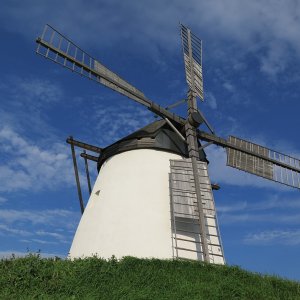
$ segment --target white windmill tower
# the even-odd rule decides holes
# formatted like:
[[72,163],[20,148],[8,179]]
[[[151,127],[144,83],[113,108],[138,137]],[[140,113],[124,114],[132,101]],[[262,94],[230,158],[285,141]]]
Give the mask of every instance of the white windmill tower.
[[[202,55],[202,43],[186,26],[180,25],[186,75],[189,90],[187,99],[188,111],[186,119],[172,113],[149,99],[141,92],[108,69],[50,26],[46,25],[42,36],[37,39],[38,46],[37,53],[59,64],[110,88],[145,106],[161,118],[132,134],[103,149],[70,138],[66,141],[71,145],[81,209],[83,214],[75,235],[70,252],[72,258],[96,255],[109,259],[113,254],[118,258],[129,255],[139,257],[174,258],[192,259],[221,264],[225,263],[216,215],[212,189],[219,188],[211,184],[208,174],[206,157],[203,148],[213,143],[227,149],[227,165],[275,181],[300,189],[300,161],[294,158],[234,137],[224,140],[216,135],[197,106],[196,98],[203,100]],[[97,161],[99,174],[92,190],[89,183],[90,197],[85,210],[82,199],[75,155],[74,146],[80,147],[101,154],[97,157],[84,153],[80,155],[85,158],[87,174],[88,175],[87,159]],[[202,123],[206,124],[211,133],[198,130],[197,128]],[[208,142],[202,147],[198,139]]]

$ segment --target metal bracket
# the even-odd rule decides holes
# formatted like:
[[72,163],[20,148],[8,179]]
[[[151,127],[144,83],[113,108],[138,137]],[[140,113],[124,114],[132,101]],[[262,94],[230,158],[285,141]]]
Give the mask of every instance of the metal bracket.
[[[77,163],[75,150],[75,146],[92,151],[99,154],[102,150],[103,149],[96,146],[95,146],[82,142],[76,140],[75,141],[71,135],[66,141],[71,147],[72,156],[77,189],[80,206],[81,211],[82,215],[84,211],[84,205],[79,175]],[[85,150],[84,151],[84,152],[79,155],[84,158],[85,164],[85,168],[86,174],[89,193],[90,195],[92,190],[91,185],[89,171],[88,164],[87,160],[91,160],[96,162],[98,161],[98,157],[91,155],[87,154]]]
[[183,142],[187,143],[185,138],[183,136],[172,123],[168,118],[164,117],[165,120],[168,124],[179,137]]
[[210,130],[212,134],[215,134],[215,132],[213,128],[208,122],[204,115],[201,111],[200,109],[197,109],[198,112],[202,118],[204,122],[208,128]]

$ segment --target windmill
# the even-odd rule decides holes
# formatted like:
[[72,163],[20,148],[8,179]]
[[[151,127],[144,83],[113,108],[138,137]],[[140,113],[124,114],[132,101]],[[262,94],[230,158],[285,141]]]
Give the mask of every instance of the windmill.
[[[225,261],[212,190],[220,188],[210,182],[204,148],[212,144],[226,148],[228,166],[283,184],[300,189],[300,160],[231,135],[227,140],[216,135],[213,129],[197,106],[197,97],[203,102],[202,51],[202,41],[193,34],[190,29],[181,24],[180,27],[186,78],[189,90],[186,99],[165,108],[150,100],[140,91],[107,68],[60,33],[50,25],[46,25],[42,34],[36,41],[38,45],[36,52],[48,59],[113,90],[144,106],[161,118],[156,121],[103,149],[68,137],[67,141],[71,147],[82,216],[70,250],[71,258],[95,255],[108,258],[114,255],[121,257],[127,255],[144,257],[194,259],[223,265]],[[83,203],[76,161],[75,146],[85,150],[80,156],[84,157],[90,196],[86,209]],[[91,188],[87,160],[96,161],[99,174],[93,188]],[[186,118],[177,115],[168,110],[183,102],[187,102],[188,109]],[[209,132],[198,129],[201,124],[205,124]],[[86,150],[96,153],[96,156],[86,153]]]

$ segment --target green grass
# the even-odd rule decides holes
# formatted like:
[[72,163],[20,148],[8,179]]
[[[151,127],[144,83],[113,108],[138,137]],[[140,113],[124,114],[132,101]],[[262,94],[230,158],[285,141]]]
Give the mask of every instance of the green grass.
[[0,263],[0,299],[124,299],[128,300],[139,299],[189,299],[252,299],[256,300],[263,299],[300,299],[300,283],[286,280],[273,276],[266,276],[245,271],[237,267],[219,266],[190,261],[147,259],[139,259],[131,257],[127,257],[119,261],[113,258],[108,261],[97,258],[80,259],[72,261],[60,259],[43,259],[36,255],[29,255],[24,258],[16,258],[2,259]]

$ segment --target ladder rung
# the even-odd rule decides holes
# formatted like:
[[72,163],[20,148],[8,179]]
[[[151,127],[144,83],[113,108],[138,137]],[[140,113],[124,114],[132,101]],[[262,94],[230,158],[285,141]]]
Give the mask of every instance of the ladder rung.
[[192,214],[181,213],[177,212],[172,212],[175,214],[183,215],[187,216],[191,216],[195,218],[194,220],[199,220],[198,217],[200,217]]
[[189,204],[182,203],[176,202],[173,203],[176,204],[188,206],[193,207],[197,207],[197,205]]
[[216,256],[224,258],[223,254],[209,253],[209,255],[214,256]]
[[194,259],[188,258],[178,256],[175,258],[182,260],[194,261]]
[[[187,251],[191,252],[200,253],[202,254],[203,252],[201,251],[189,249],[188,248],[174,247],[175,249],[180,250]],[[217,254],[209,252],[209,255],[212,256],[216,256],[223,257],[223,255],[221,254]]]
[[179,232],[183,232],[190,233],[200,235],[200,232],[196,232],[192,231],[184,230],[176,228],[176,232],[181,231]]
[[[195,200],[196,198],[197,200],[195,193],[187,192],[186,193],[180,194],[175,194],[174,196],[174,194],[171,196],[185,197],[193,199],[194,198]],[[190,194],[194,194],[191,196],[192,195],[185,195],[189,193]],[[194,195],[195,195],[194,197],[193,195]]]
[[[188,214],[184,213],[174,212],[174,214],[184,215],[189,216],[195,217],[194,221],[195,220],[199,220],[198,217],[198,216],[192,214]],[[216,219],[215,216],[210,215],[206,215],[205,218],[214,219]]]
[[[188,206],[197,207],[197,205],[193,204],[184,203],[178,202],[174,202],[174,204],[185,205],[187,206],[188,204]],[[207,204],[207,201],[212,201],[207,199],[202,199],[202,204],[205,205]],[[197,203],[197,201],[193,201],[193,203]],[[207,208],[209,209],[213,210],[211,208]]]
[[[192,190],[186,189],[181,189],[174,187],[169,188],[172,190],[172,191],[184,193],[196,194],[194,185],[192,188]],[[203,192],[211,192],[211,189],[206,189],[201,186],[201,183],[200,185],[200,191]]]
[[[200,235],[200,232],[199,232],[184,230],[176,228],[176,232],[183,232],[195,234]],[[206,237],[218,237],[219,239],[219,236],[217,235],[206,233]]]
[[[175,220],[175,223],[183,223],[187,224],[198,225],[200,224],[197,222],[189,222],[177,220]],[[205,224],[206,227],[214,228],[218,228],[216,226],[210,225]],[[171,218],[171,222],[173,222],[174,224],[174,222]]]
[[[200,244],[202,243],[199,241],[185,239],[174,237],[172,238],[174,239],[184,241],[195,243]],[[221,248],[220,244],[217,244],[207,243],[207,245],[219,247]]]
[[178,250],[191,251],[189,252],[203,253],[202,251],[194,250],[186,248],[177,247],[173,247]]
[[[197,222],[188,222],[184,221],[176,220],[175,219],[175,223],[178,223],[190,224],[195,225],[199,225],[199,223]],[[170,221],[173,221],[174,224],[174,221],[172,220]]]
[[[188,179],[184,180],[184,178],[182,179],[171,178],[172,181],[189,183],[189,184],[194,185],[195,183],[194,179],[190,179],[190,180]],[[206,182],[201,182],[200,180],[200,185],[203,184],[210,185],[205,181]],[[174,174],[179,174],[177,173],[171,173]],[[202,176],[201,178],[203,178]]]

